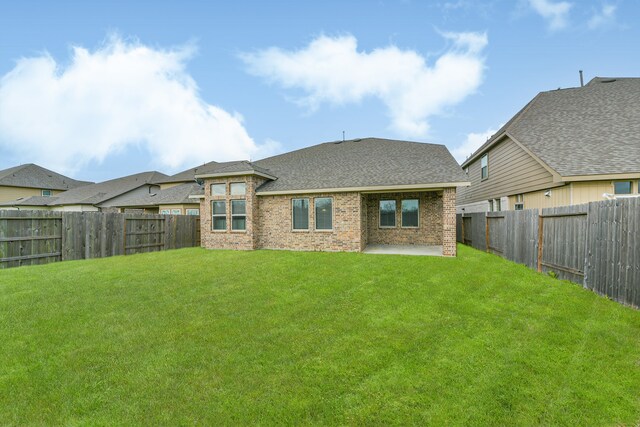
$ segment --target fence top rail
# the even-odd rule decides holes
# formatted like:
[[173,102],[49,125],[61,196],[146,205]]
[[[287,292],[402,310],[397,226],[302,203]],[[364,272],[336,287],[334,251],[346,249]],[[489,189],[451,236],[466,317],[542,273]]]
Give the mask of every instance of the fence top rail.
[[569,213],[563,213],[545,214],[541,214],[540,217],[545,218],[563,217],[580,216],[587,216],[589,212],[573,212]]

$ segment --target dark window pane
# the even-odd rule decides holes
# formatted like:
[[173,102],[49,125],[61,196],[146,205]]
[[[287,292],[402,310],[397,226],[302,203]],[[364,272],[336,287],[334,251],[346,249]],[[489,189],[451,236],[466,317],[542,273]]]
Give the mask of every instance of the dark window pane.
[[315,201],[315,228],[319,230],[332,230],[332,198],[316,198]]
[[213,217],[213,229],[216,230],[226,230],[226,217],[222,216],[220,217]]
[[246,217],[244,216],[235,216],[233,217],[232,218],[232,230],[245,230],[246,228]]
[[238,214],[242,215],[246,213],[246,210],[245,206],[246,204],[245,200],[233,200],[231,201],[232,215],[234,215]]
[[632,182],[630,181],[622,181],[618,182],[614,182],[614,190],[615,194],[631,194],[632,192]]
[[226,202],[224,201],[216,201],[212,202],[212,214],[215,215],[225,215],[226,213]]
[[380,200],[380,227],[395,227],[396,223],[396,200]]
[[419,203],[417,199],[409,199],[405,200],[402,200],[402,227],[418,227],[419,207]]
[[293,229],[300,230],[300,229],[304,230],[308,229],[309,217],[309,199],[292,199],[293,213]]

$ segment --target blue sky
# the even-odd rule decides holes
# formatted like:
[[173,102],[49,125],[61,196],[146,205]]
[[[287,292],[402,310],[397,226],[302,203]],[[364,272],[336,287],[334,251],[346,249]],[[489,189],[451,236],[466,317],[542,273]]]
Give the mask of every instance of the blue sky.
[[638,76],[640,3],[631,0],[591,1],[564,0],[428,1],[242,1],[226,2],[184,1],[116,1],[0,2],[0,169],[30,161],[77,178],[98,181],[147,170],[157,170],[170,174],[211,160],[254,159],[331,140],[371,136],[446,144],[460,161],[540,91],[579,85],[578,69],[584,69],[586,82],[595,76]]

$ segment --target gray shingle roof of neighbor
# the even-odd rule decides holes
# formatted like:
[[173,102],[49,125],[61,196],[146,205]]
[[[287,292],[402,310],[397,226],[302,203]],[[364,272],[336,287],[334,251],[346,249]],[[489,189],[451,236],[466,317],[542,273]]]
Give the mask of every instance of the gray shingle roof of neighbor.
[[640,173],[640,78],[602,78],[596,77],[583,87],[555,90],[540,93],[467,160],[463,163],[463,167],[475,159],[506,133],[526,147],[537,157],[562,176],[622,173]]
[[190,199],[189,195],[201,193],[202,187],[198,184],[194,182],[182,184],[141,197],[122,202],[120,206],[127,207],[144,207],[157,206],[161,204],[196,204],[200,202],[198,200]]
[[376,138],[364,138],[344,141],[329,142],[253,162],[253,167],[261,169],[278,178],[261,185],[257,192],[333,189],[372,187],[384,187],[410,185],[452,184],[467,185],[468,179],[447,148],[443,145]]
[[51,203],[57,199],[57,197],[33,196],[29,197],[21,198],[14,200],[10,201],[0,202],[0,206],[47,206]]
[[212,161],[202,165],[191,168],[180,172],[163,179],[156,181],[158,184],[162,183],[166,183],[185,182],[194,181],[196,174],[200,171],[209,169],[215,166],[219,162]]
[[149,172],[144,172],[81,187],[61,193],[49,204],[50,206],[71,205],[95,205],[103,203],[113,198],[121,195],[147,184],[155,184],[158,180],[167,178],[167,175],[154,171]]
[[0,186],[23,187],[43,189],[60,190],[65,191],[93,183],[89,182],[76,180],[34,164],[25,164],[2,170],[0,170]]

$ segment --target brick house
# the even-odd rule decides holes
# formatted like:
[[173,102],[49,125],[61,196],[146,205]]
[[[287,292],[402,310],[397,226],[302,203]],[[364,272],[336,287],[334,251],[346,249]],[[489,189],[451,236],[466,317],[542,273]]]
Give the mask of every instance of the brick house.
[[455,222],[456,186],[469,185],[463,172],[444,145],[440,145],[372,138],[325,143],[253,162],[243,161],[216,163],[206,169],[200,168],[194,177],[203,181],[203,194],[190,196],[200,199],[201,231],[202,247],[209,248],[250,250],[259,248],[316,251],[362,251],[369,245],[420,245],[441,247],[441,253],[446,256],[456,256]]

